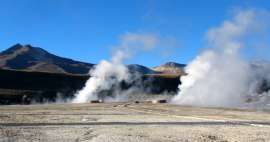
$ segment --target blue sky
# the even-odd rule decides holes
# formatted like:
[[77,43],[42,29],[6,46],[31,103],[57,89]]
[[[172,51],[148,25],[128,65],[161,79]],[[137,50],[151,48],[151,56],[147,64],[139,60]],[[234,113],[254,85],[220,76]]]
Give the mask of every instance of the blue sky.
[[[142,64],[148,66],[155,66],[168,61],[173,61],[181,63],[186,63],[196,56],[203,46],[205,33],[209,28],[217,26],[225,19],[230,17],[230,11],[235,8],[247,8],[270,9],[270,1],[264,0],[194,0],[0,0],[0,50],[4,50],[12,45],[16,43],[29,44],[40,47],[54,54],[65,57],[87,62],[96,63],[103,59],[109,59],[111,49],[119,43],[119,37],[127,32],[134,33],[149,33],[158,35],[163,38],[172,39],[176,44],[172,47],[166,47],[166,45],[150,52],[144,52],[125,63],[131,63]],[[169,54],[163,55],[164,50]]]

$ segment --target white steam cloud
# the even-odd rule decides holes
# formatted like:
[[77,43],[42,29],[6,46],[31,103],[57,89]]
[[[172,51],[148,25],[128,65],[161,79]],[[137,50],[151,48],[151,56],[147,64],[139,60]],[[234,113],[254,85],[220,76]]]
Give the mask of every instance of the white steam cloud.
[[[133,56],[138,52],[143,51],[147,51],[153,49],[158,41],[158,39],[155,35],[149,34],[127,33],[120,37],[120,45],[115,47],[112,53],[112,56],[110,61],[103,60],[98,64],[90,72],[90,79],[86,83],[85,87],[79,91],[75,95],[75,99],[71,102],[76,103],[83,103],[88,102],[91,100],[95,100],[100,99],[99,96],[101,91],[108,90],[112,88],[113,86],[118,84],[123,81],[127,82],[131,82],[134,78],[132,78],[130,73],[127,67],[122,63],[127,59],[131,58]],[[117,90],[115,96],[119,96],[122,92]]]
[[[260,95],[254,90],[259,86],[253,83],[259,80],[258,75],[251,66],[249,62],[243,59],[240,55],[240,50],[245,47],[244,43],[248,38],[252,37],[252,34],[260,32],[262,27],[260,22],[260,12],[253,10],[245,10],[243,11],[238,11],[231,20],[224,21],[220,27],[210,29],[207,33],[208,49],[205,50],[192,61],[188,65],[185,69],[187,76],[181,77],[181,85],[179,85],[179,93],[173,98],[172,102],[178,104],[205,106],[212,106],[235,107],[243,106],[247,102],[247,98],[252,95]],[[266,71],[261,71],[261,76],[265,76],[270,70]],[[251,86],[257,86],[251,89]],[[265,68],[261,70],[267,70]],[[269,93],[264,95],[269,95]]]

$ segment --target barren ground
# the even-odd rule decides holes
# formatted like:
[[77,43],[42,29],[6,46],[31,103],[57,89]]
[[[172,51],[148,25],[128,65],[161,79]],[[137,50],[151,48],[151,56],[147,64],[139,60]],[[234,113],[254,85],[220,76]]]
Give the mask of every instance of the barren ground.
[[74,142],[72,141],[115,142],[123,141],[134,142],[146,142],[150,141],[161,142],[171,141],[180,142],[206,141],[231,142],[247,142],[251,141],[258,142],[263,142],[270,141],[270,112],[266,111],[239,110],[233,109],[211,108],[204,108],[184,106],[180,106],[165,104],[152,104],[142,103],[138,104],[130,103],[106,103],[102,104],[63,104],[33,105],[23,106],[19,105],[9,106],[0,106],[0,142],[27,141],[46,141],[50,142],[55,141]]

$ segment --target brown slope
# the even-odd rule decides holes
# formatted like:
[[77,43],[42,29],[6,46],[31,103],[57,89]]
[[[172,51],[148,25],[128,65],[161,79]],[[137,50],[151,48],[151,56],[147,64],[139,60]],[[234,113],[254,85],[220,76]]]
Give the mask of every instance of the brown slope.
[[187,65],[183,64],[179,64],[174,62],[168,62],[164,64],[156,67],[152,68],[154,71],[159,72],[163,74],[174,74],[183,75],[185,74],[184,69],[184,67]]
[[32,71],[48,72],[57,73],[61,73],[82,74],[87,74],[89,71],[93,66],[93,64],[86,63],[72,60],[67,58],[60,57],[52,54],[48,52],[43,49],[37,47],[33,47],[30,45],[25,45],[17,44],[0,53],[0,68],[5,69],[25,70]]

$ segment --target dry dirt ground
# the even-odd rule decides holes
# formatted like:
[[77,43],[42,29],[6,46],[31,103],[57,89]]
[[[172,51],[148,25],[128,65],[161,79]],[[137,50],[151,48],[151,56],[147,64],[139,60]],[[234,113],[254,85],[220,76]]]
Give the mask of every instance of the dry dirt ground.
[[104,103],[102,104],[61,104],[33,105],[23,106],[19,105],[9,106],[0,106],[0,142],[10,142],[17,141],[24,142],[28,141],[67,142],[87,141],[92,142],[118,142],[122,141],[133,142],[147,142],[151,141],[160,142],[170,142],[168,141],[182,142],[210,141],[217,142],[265,142],[270,141],[270,112],[266,111],[243,110],[214,108],[204,108],[172,105],[166,104],[152,104],[142,103],[138,104],[130,103]]

